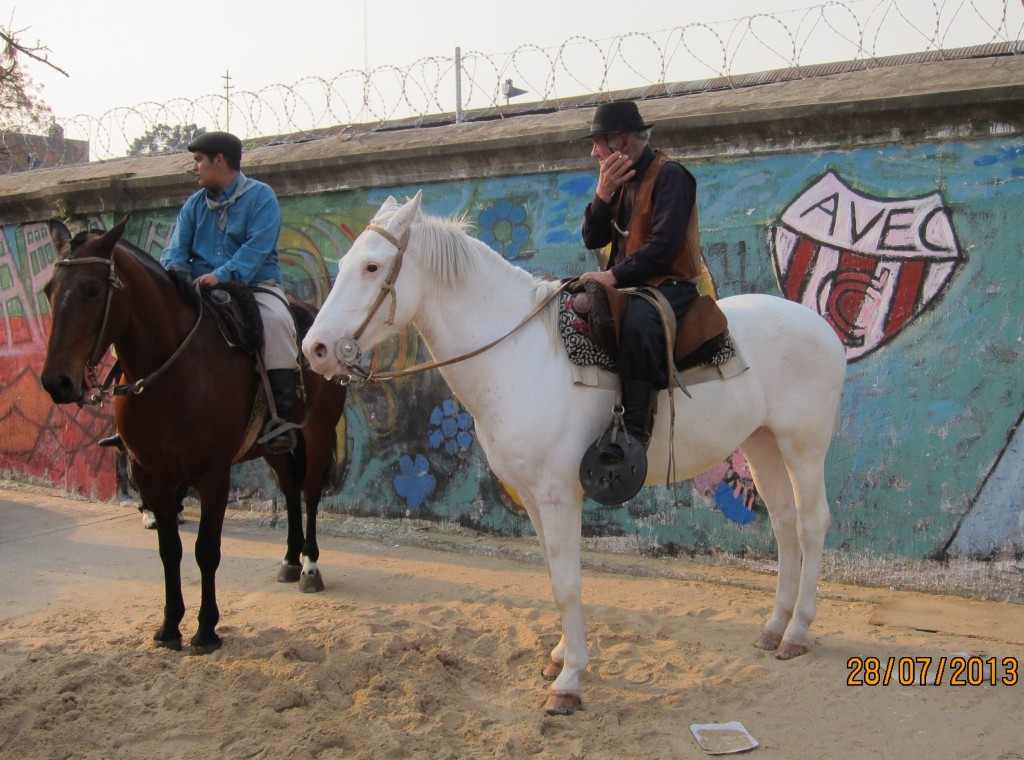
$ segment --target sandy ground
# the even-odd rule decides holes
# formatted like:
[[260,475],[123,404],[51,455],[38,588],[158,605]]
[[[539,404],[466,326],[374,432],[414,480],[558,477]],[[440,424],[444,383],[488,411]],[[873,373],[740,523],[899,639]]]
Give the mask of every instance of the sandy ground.
[[[585,680],[584,710],[571,717],[546,717],[541,710],[546,686],[538,674],[557,638],[558,620],[545,574],[527,542],[496,542],[528,559],[485,555],[474,537],[475,553],[441,551],[360,537],[328,536],[321,543],[326,592],[310,596],[275,581],[276,565],[283,553],[284,531],[240,519],[228,522],[218,585],[224,648],[203,658],[153,648],[149,640],[161,619],[162,580],[154,532],[142,530],[137,511],[129,507],[68,500],[39,489],[0,490],[0,758],[626,758],[642,760],[707,757],[688,729],[691,724],[739,721],[761,744],[748,755],[781,758],[1024,758],[1023,686],[1010,684],[1010,663],[1024,659],[1024,608],[1011,604],[823,584],[811,653],[792,662],[780,662],[750,646],[773,602],[773,576],[671,560],[671,577],[643,577],[658,560],[616,557],[606,563],[626,572],[586,571],[584,582],[592,663]],[[950,658],[959,653],[995,659],[996,669],[962,677],[982,684],[941,685],[899,685],[895,670],[888,685],[848,685],[853,661],[910,657]],[[199,579],[191,553],[197,515],[191,510],[184,531],[185,639],[195,630]]]

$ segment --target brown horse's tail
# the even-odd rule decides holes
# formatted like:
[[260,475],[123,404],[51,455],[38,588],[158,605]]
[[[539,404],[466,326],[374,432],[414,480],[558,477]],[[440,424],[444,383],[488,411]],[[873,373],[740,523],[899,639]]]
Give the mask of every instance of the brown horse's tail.
[[321,483],[321,487],[323,491],[335,492],[341,488],[344,480],[341,470],[338,466],[338,442],[337,429],[335,429],[334,434],[331,440],[331,448],[329,462],[323,473]]

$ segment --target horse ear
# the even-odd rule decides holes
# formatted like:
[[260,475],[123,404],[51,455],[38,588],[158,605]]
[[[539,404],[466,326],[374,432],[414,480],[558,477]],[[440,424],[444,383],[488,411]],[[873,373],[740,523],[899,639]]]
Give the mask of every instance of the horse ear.
[[130,212],[117,224],[109,230],[105,232],[98,242],[99,251],[105,254],[109,255],[122,236],[125,228],[131,216]]
[[48,221],[49,232],[52,241],[58,252],[58,255],[62,258],[65,256],[72,237],[70,232],[64,223],[56,219],[52,219]]
[[400,207],[394,196],[389,195],[374,216],[372,220],[378,222],[390,216]]
[[397,237],[402,237],[416,218],[420,210],[422,195],[422,189],[415,196],[398,210],[393,219],[390,229],[391,233]]

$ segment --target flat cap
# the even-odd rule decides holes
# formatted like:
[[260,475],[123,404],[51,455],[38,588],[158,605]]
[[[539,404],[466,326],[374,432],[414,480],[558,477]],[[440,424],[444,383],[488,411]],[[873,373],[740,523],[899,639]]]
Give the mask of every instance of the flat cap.
[[240,140],[234,135],[226,132],[214,131],[204,133],[191,142],[187,147],[188,152],[200,152],[212,156],[222,154],[240,161],[242,154],[242,145]]

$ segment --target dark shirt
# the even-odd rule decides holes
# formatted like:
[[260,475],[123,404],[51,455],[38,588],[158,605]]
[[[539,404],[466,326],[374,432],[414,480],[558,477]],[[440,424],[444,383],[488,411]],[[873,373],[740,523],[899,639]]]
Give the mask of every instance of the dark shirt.
[[609,205],[596,196],[585,209],[582,233],[585,246],[591,250],[599,249],[613,242],[610,260],[618,287],[635,287],[643,285],[647,280],[664,275],[669,271],[684,241],[696,197],[696,181],[692,174],[679,163],[671,161],[664,164],[656,180],[652,193],[653,213],[650,233],[642,245],[631,258],[625,258],[626,240],[621,234],[615,234],[612,225],[612,215],[618,194],[622,196],[616,223],[621,230],[627,230],[641,182],[655,156],[655,152],[649,145],[632,168],[636,170],[634,177],[620,188]]

